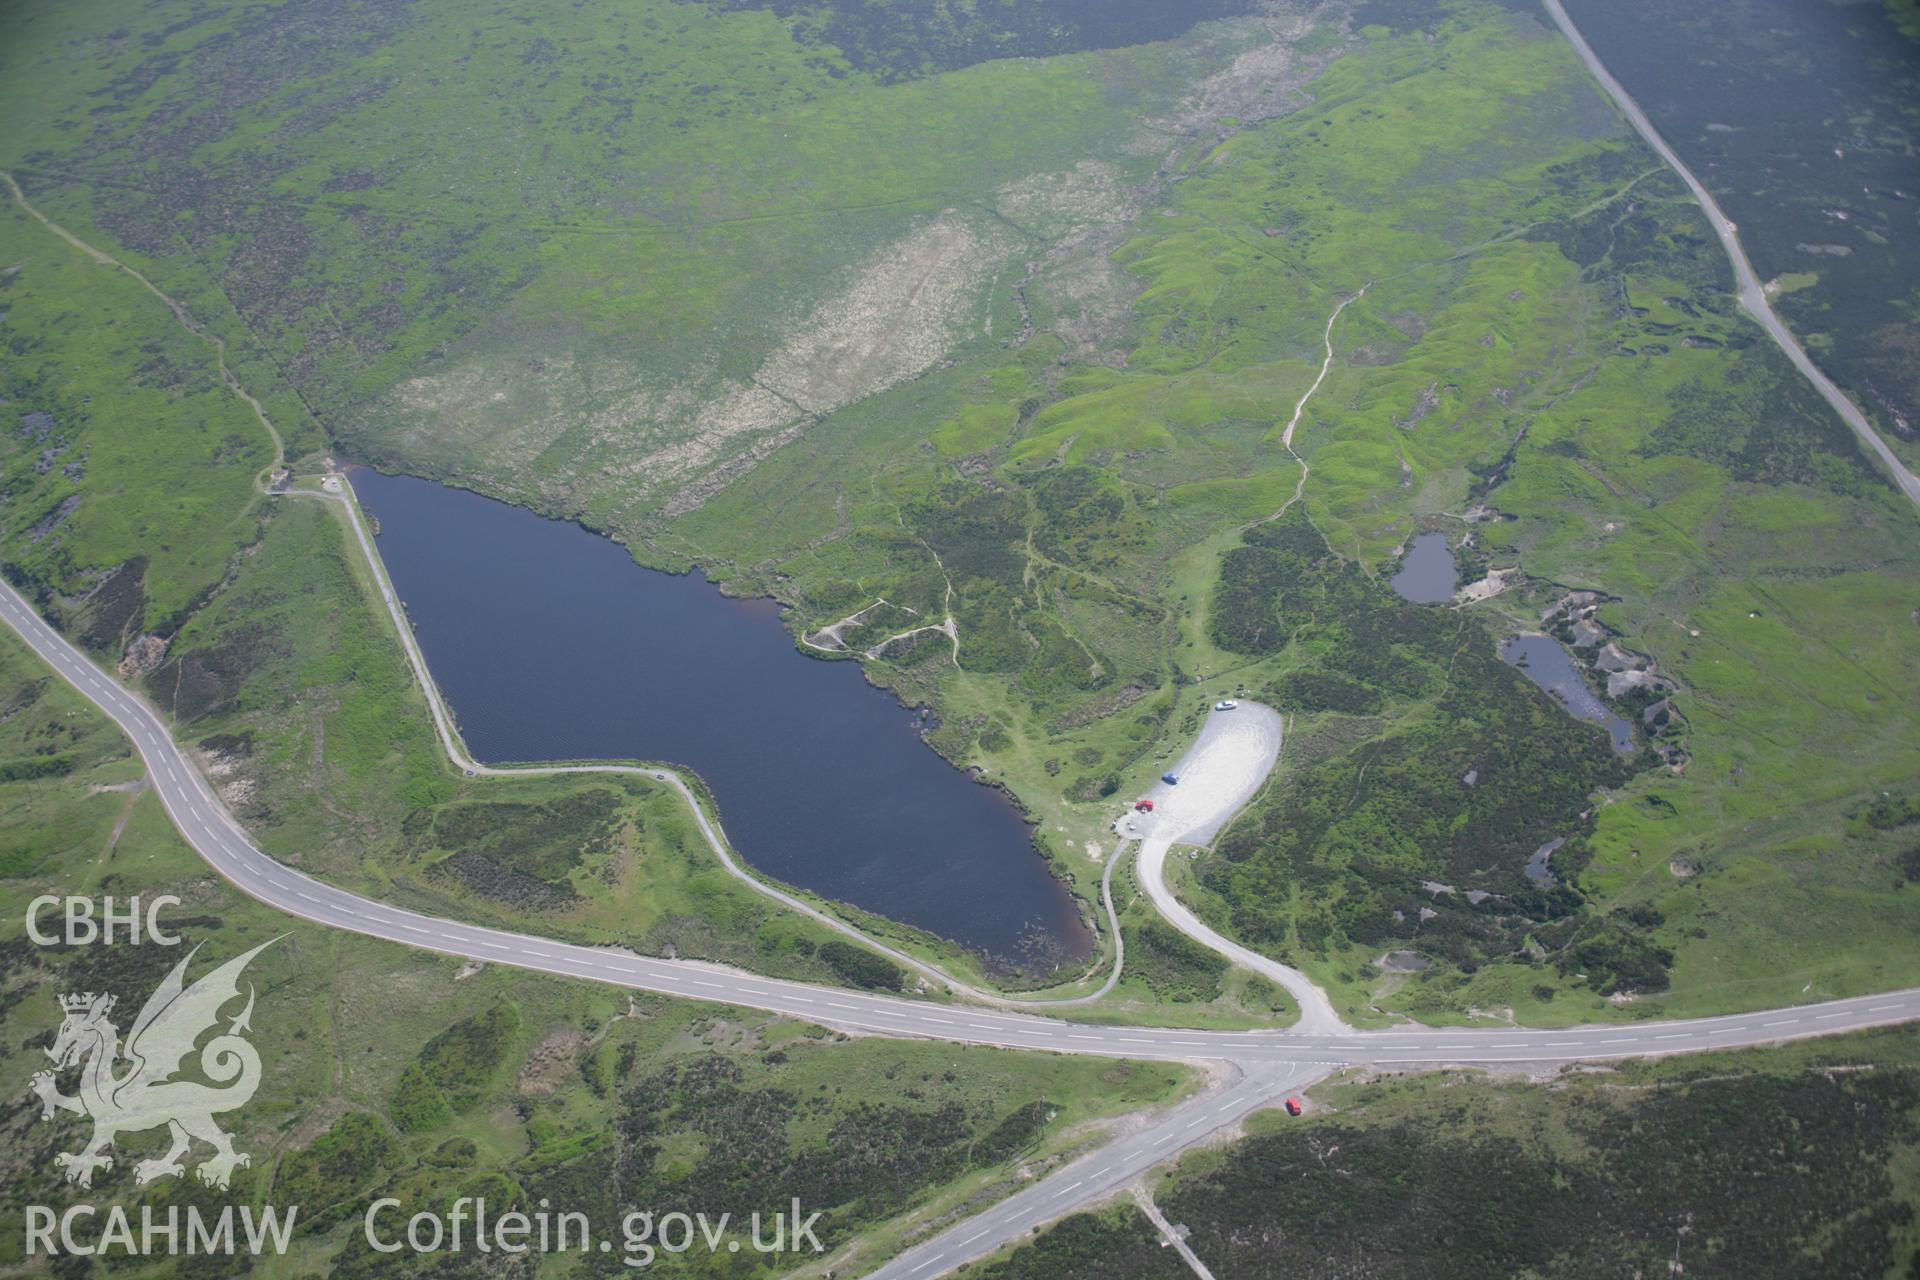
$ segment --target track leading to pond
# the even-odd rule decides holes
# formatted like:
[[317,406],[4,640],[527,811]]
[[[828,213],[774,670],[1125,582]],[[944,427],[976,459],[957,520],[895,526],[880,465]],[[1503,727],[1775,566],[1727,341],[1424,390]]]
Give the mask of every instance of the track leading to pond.
[[1099,1056],[1260,1063],[1310,1061],[1331,1065],[1401,1062],[1543,1062],[1659,1054],[1762,1043],[1920,1017],[1920,989],[1773,1011],[1698,1019],[1557,1029],[1419,1027],[1366,1032],[1339,1023],[1311,1028],[1220,1031],[1080,1023],[1023,1012],[848,990],[757,975],[705,962],[644,957],[618,948],[579,945],[424,915],[369,899],[287,868],[258,847],[225,808],[157,712],[77,650],[8,585],[0,582],[0,617],[49,665],[128,734],[149,770],[151,784],[183,837],[207,862],[248,895],[302,919],[444,954],[747,1007],[866,1032]]

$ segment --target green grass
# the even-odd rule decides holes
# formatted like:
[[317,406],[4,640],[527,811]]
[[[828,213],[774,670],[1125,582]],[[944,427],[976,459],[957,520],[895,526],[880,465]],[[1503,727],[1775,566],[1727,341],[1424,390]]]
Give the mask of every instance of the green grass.
[[[441,0],[405,11],[29,5],[6,52],[7,166],[48,214],[146,271],[231,346],[231,363],[304,455],[335,442],[622,534],[644,559],[779,596],[806,632],[882,597],[958,627],[866,665],[873,680],[940,709],[937,749],[1012,789],[1056,866],[1091,900],[1116,809],[1189,741],[1211,699],[1262,691],[1291,716],[1282,772],[1211,859],[1176,862],[1176,887],[1219,924],[1309,969],[1354,1019],[1590,1021],[1767,1005],[1915,982],[1912,828],[1868,819],[1917,776],[1913,518],[1730,303],[1725,265],[1698,215],[1531,12],[1488,3],[1362,5],[1349,38],[1324,20],[1294,47],[1301,105],[1266,119],[1254,100],[1175,120],[1258,33],[1232,20],[1162,43],[1025,60],[890,62],[871,41],[836,49],[768,12],[646,2],[527,26]],[[1084,1124],[1171,1096],[1185,1079],[1169,1070],[833,1037],[800,1024],[457,963],[287,922],[237,895],[176,840],[153,797],[119,790],[140,768],[100,719],[7,640],[0,663],[0,894],[176,892],[222,949],[289,932],[261,961],[260,1037],[273,1085],[245,1115],[246,1198],[296,1189],[318,1224],[280,1274],[377,1268],[352,1229],[353,1206],[378,1191],[429,1201],[479,1186],[602,1206],[688,1196],[743,1208],[772,1171],[821,1194],[852,1269],[1086,1141]],[[167,652],[141,680],[269,851],[293,865],[425,911],[828,981],[852,970],[828,936],[719,872],[675,797],[639,780],[462,778],[447,768],[370,582],[330,506],[255,496],[268,441],[160,301],[11,210],[0,224],[8,412],[50,414],[47,434],[3,432],[6,569],[102,659],[155,631]],[[1306,1266],[1329,1232],[1391,1265],[1541,1273],[1591,1252],[1646,1270],[1692,1239],[1736,1270],[1885,1272],[1913,1248],[1912,1037],[1892,1033],[1727,1060],[1634,1067],[1554,1089],[1427,1078],[1377,1094],[1322,1093],[1341,1112],[1196,1158],[1161,1194],[1175,1218],[1232,1242],[1224,1270]],[[833,411],[692,511],[662,504],[772,430],[750,426],[677,473],[672,454],[853,280],[942,222],[975,237],[948,341],[922,374]],[[1685,772],[1587,770],[1597,741],[1491,659],[1494,634],[1536,623],[1562,585],[1608,592],[1602,619],[1681,684]],[[1164,933],[1125,872],[1115,878],[1132,961],[1117,993],[1077,1016],[1213,1027],[1285,1022],[1290,1002]],[[1415,527],[1446,527],[1475,566],[1520,564],[1530,581],[1465,617],[1400,610],[1378,580]],[[6,951],[9,1042],[43,1044],[57,989],[148,984],[161,962],[130,950],[47,955]],[[1428,874],[1517,894],[1529,841],[1570,830],[1563,895],[1418,920]],[[1125,1214],[1044,1236],[1046,1275],[1101,1247],[1101,1275],[1165,1275],[1167,1255]],[[1277,437],[1319,367],[1326,317],[1364,284],[1332,332],[1337,355],[1294,440],[1313,470],[1289,522],[1245,533],[1291,498],[1300,472]],[[25,1110],[6,1120],[15,1202],[51,1195],[48,1138]],[[1091,159],[1089,212],[1011,194]],[[1535,789],[1449,790],[1483,746]],[[1309,534],[1313,555],[1250,574],[1276,534]],[[1380,973],[1374,960],[1401,945],[1438,961],[1418,977]],[[967,973],[970,961],[880,921],[863,923]],[[1320,1232],[1260,1234],[1278,1203]],[[1441,1195],[1406,1205],[1406,1170]],[[1305,625],[1269,646],[1261,618]],[[1727,1158],[1754,1194],[1725,1196]]]
[[[10,759],[45,753],[52,723],[63,726],[60,751],[74,762],[66,776],[0,782],[4,812],[60,813],[67,842],[0,865],[0,908],[21,919],[28,899],[43,892],[181,897],[161,922],[207,950],[194,969],[276,938],[248,970],[258,992],[251,1037],[263,1059],[263,1084],[253,1102],[224,1120],[253,1162],[219,1200],[300,1206],[301,1235],[288,1258],[261,1260],[262,1275],[293,1275],[386,1261],[366,1258],[359,1209],[376,1193],[429,1204],[485,1184],[498,1202],[550,1192],[612,1224],[615,1206],[711,1197],[710,1211],[765,1209],[792,1193],[827,1211],[823,1236],[837,1249],[858,1233],[876,1262],[911,1217],[1012,1190],[1014,1163],[1045,1165],[1086,1140],[1087,1124],[1174,1097],[1191,1084],[1184,1069],[843,1037],[785,1019],[461,962],[309,925],[260,906],[220,879],[177,837],[152,794],[98,789],[141,776],[123,740],[65,684],[45,677],[22,644],[0,639],[0,755]],[[38,948],[18,938],[5,949],[0,1020],[11,1045],[44,1046],[60,1018],[54,995],[78,989],[113,990],[130,1011],[181,953],[148,945]],[[50,1154],[77,1146],[85,1130],[78,1120],[42,1125],[37,1108],[17,1107],[0,1126],[10,1205],[112,1197],[133,1207],[210,1198],[168,1182],[135,1192],[131,1161],[159,1151],[164,1134],[124,1134],[116,1165],[89,1194],[60,1184]],[[785,1186],[731,1184],[728,1137],[755,1125],[754,1161],[786,1160]],[[921,1135],[908,1147],[887,1146],[886,1133]],[[172,1263],[161,1261],[128,1274],[165,1274]],[[18,1238],[0,1245],[18,1263]]]
[[[99,266],[28,218],[8,199],[0,215],[0,329],[13,351],[0,382],[10,419],[0,438],[0,480],[9,496],[3,524],[13,580],[53,593],[54,613],[96,648],[113,653],[140,631],[175,626],[220,580],[228,559],[258,536],[254,476],[272,459],[271,444],[246,406],[219,383],[214,349],[180,328],[167,306],[111,266]],[[125,576],[101,584],[116,569]]]
[[257,551],[239,565],[227,588],[178,636],[168,661],[147,680],[150,695],[174,716],[183,740],[197,745],[229,804],[269,853],[336,882],[429,912],[661,954],[706,958],[827,981],[837,973],[818,950],[838,936],[757,893],[721,868],[677,792],[644,778],[465,778],[447,765],[390,624],[363,583],[366,570],[334,504],[285,498],[274,508]]
[[[0,157],[54,216],[142,265],[229,338],[256,384],[296,394],[358,452],[432,472],[453,471],[515,498],[634,533],[657,509],[658,488],[622,464],[705,430],[694,413],[659,408],[664,397],[704,398],[749,376],[815,304],[844,290],[850,274],[945,212],[995,237],[979,285],[1061,228],[1056,215],[1001,203],[1001,189],[1099,156],[1123,182],[1150,174],[1156,140],[1135,122],[1173,110],[1194,81],[1246,45],[1250,27],[1200,41],[1136,44],[1249,6],[1230,0],[1119,27],[1105,21],[1064,36],[1043,2],[971,21],[1013,25],[925,63],[887,6],[821,5],[812,16],[840,15],[818,32],[761,8],[645,0],[613,14],[550,16],[536,28],[450,0],[369,14],[179,5],[79,14],[54,4],[21,11],[7,58],[11,131]],[[475,381],[514,389],[511,401],[459,394]],[[220,94],[248,105],[216,117],[199,109]],[[822,43],[864,30],[865,53]]]
[[[320,874],[430,910],[557,931],[588,940],[718,959],[827,981],[837,972],[817,951],[835,935],[757,895],[718,866],[676,794],[638,781],[599,786],[561,779],[498,781],[460,778],[443,760],[422,699],[335,506],[298,498],[264,499],[253,486],[272,444],[247,407],[218,383],[215,353],[133,278],[88,258],[9,206],[0,233],[17,269],[4,277],[5,327],[25,357],[11,365],[7,390],[24,429],[0,440],[0,460],[13,493],[7,572],[110,666],[138,635],[164,644],[135,675],[187,745],[196,745],[229,802],[275,855]],[[0,839],[6,860],[26,866],[48,849],[94,840],[117,811],[96,804],[80,814],[57,786],[17,806]],[[68,726],[47,724],[33,754],[0,766],[59,777],[72,769]],[[552,822],[544,848],[526,842],[529,815],[600,798],[612,803],[596,824]],[[48,509],[64,513],[48,530],[33,529]]]
[[[322,875],[426,910],[663,953],[710,958],[825,982],[842,974],[821,949],[834,935],[759,896],[718,867],[676,795],[640,780],[463,780],[442,759],[423,703],[372,593],[372,585],[332,506],[292,497],[267,504],[250,489],[252,457],[238,454],[224,494],[212,469],[199,489],[182,474],[131,472],[138,487],[99,494],[118,510],[180,490],[202,505],[217,495],[233,502],[252,541],[224,562],[219,541],[185,540],[205,575],[196,608],[164,623],[165,654],[141,681],[189,745],[196,744],[231,804],[273,854]],[[184,453],[201,430],[195,403],[147,405],[145,417],[76,417],[63,431],[70,453],[96,461],[134,445],[157,454]],[[122,273],[87,264],[89,289],[78,291],[103,326],[150,322],[154,339],[210,366],[212,351],[179,329],[160,303]],[[135,563],[68,618],[109,660],[146,625]],[[925,935],[847,908],[824,903],[866,930],[974,980],[983,980],[972,957]],[[71,813],[21,808],[7,840],[25,856],[74,823]],[[586,827],[557,823],[543,843],[525,817],[603,796],[614,808]],[[84,264],[85,258],[33,223],[15,227],[33,263]],[[11,289],[14,321],[34,315],[43,293],[57,293],[65,281],[20,273]],[[97,505],[93,485],[109,477],[96,469],[66,483],[84,496],[74,525]],[[243,414],[240,404],[213,387],[213,406]],[[110,604],[113,630],[90,624]],[[95,564],[126,550],[112,543]],[[104,377],[99,369],[81,368],[73,376]],[[265,439],[249,415],[240,424]],[[1002,377],[996,390],[1020,389]]]
[[[1920,338],[1920,271],[1902,248],[1910,234],[1903,212],[1873,195],[1905,183],[1920,122],[1913,100],[1920,59],[1920,27],[1908,2],[1866,7],[1840,21],[1819,10],[1773,0],[1690,13],[1665,29],[1671,38],[1650,41],[1639,38],[1661,7],[1634,0],[1621,4],[1574,3],[1568,9],[1595,50],[1738,226],[1740,238],[1761,279],[1781,282],[1774,306],[1823,368],[1841,385],[1911,468],[1920,458],[1920,441],[1912,426],[1920,412],[1920,368],[1913,357]],[[1817,162],[1788,179],[1772,163],[1786,149],[1817,157]],[[1677,89],[1713,76],[1719,87],[1701,95]]]

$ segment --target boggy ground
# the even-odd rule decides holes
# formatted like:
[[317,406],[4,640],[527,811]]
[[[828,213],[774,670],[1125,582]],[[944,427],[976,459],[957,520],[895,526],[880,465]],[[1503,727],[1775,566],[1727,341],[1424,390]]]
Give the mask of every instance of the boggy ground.
[[[1736,223],[1776,308],[1911,467],[1920,455],[1920,366],[1913,358],[1920,331],[1913,304],[1920,271],[1908,249],[1914,234],[1912,150],[1920,124],[1920,31],[1909,6],[1889,4],[1844,11],[1757,0],[1675,15],[1646,3],[1592,4],[1575,0],[1569,10],[1590,43]],[[1649,41],[1637,37],[1653,19],[1667,22],[1671,38]]]

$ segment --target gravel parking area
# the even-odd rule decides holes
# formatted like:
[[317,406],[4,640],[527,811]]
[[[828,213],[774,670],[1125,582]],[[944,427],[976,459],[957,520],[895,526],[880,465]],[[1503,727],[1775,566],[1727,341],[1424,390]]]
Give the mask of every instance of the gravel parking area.
[[1300,1031],[1332,1033],[1344,1028],[1328,997],[1302,973],[1228,939],[1201,921],[1165,884],[1166,859],[1173,844],[1209,845],[1227,821],[1254,797],[1274,767],[1282,740],[1283,722],[1278,712],[1262,704],[1242,701],[1234,711],[1210,711],[1197,739],[1172,769],[1178,784],[1158,783],[1144,796],[1156,805],[1152,814],[1130,813],[1116,823],[1119,834],[1142,841],[1138,866],[1140,884],[1161,915],[1183,933],[1232,961],[1283,986],[1301,1007]]

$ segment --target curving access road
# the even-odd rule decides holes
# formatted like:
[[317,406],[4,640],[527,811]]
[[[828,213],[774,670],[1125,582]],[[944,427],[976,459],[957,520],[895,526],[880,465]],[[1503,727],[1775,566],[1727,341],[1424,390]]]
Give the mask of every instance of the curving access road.
[[317,498],[338,504],[354,536],[430,712],[436,735],[450,763],[468,775],[505,778],[581,774],[639,775],[673,788],[687,805],[705,842],[725,872],[757,892],[883,955],[932,983],[964,998],[1008,1008],[1064,1008],[1092,1003],[1106,996],[1120,981],[1125,950],[1111,896],[1111,880],[1118,856],[1110,860],[1102,882],[1102,898],[1115,953],[1111,970],[1100,987],[1080,996],[1014,998],[971,985],[919,957],[877,939],[790,892],[759,878],[737,860],[717,820],[700,802],[685,778],[669,767],[613,763],[493,766],[477,761],[468,753],[370,536],[365,517],[346,475],[336,473],[327,475],[320,489],[289,489],[276,496]]

